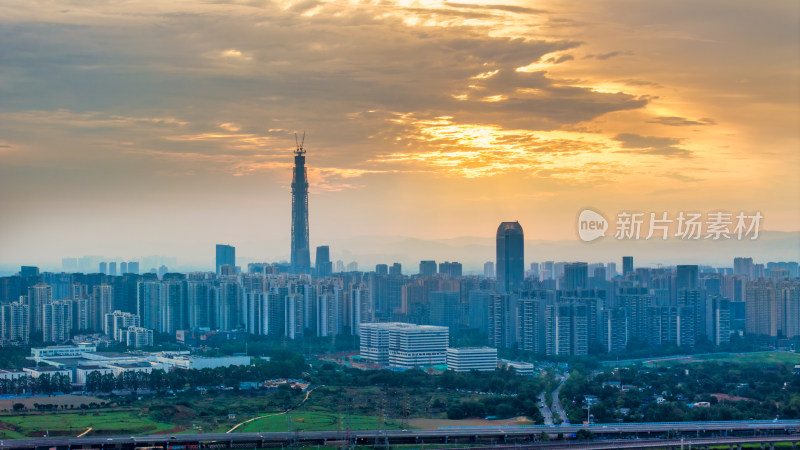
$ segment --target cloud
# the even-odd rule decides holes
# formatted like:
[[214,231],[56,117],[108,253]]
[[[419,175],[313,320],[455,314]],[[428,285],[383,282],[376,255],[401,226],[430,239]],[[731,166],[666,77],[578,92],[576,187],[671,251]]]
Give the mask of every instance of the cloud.
[[648,121],[650,123],[656,123],[664,125],[673,126],[697,126],[714,125],[717,123],[713,120],[708,118],[702,118],[695,120],[691,120],[686,118],[674,116],[660,116]]
[[471,9],[492,10],[509,12],[521,14],[545,14],[548,12],[541,9],[537,9],[513,5],[497,5],[475,4],[456,3],[452,2],[447,2],[443,5],[454,8]]
[[692,156],[692,152],[686,149],[676,146],[681,143],[681,139],[666,137],[645,136],[629,133],[617,134],[613,139],[621,143],[621,147],[629,150],[620,151],[620,152],[663,156],[668,157],[688,158]]
[[613,51],[608,53],[600,54],[587,54],[583,59],[591,59],[593,58],[599,60],[606,60],[617,56],[624,55],[629,55],[632,53],[630,52]]
[[565,54],[554,58],[550,58],[545,61],[546,62],[552,64],[558,64],[575,59],[573,55],[567,54]]

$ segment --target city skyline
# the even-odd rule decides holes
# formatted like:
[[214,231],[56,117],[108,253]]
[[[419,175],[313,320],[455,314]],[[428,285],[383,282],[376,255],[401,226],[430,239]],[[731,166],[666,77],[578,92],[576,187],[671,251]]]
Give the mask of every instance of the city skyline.
[[[314,230],[308,249],[330,244],[332,256],[349,250],[348,240],[398,237],[427,241],[471,237],[490,240],[499,221],[519,220],[531,241],[574,242],[577,213],[588,206],[612,216],[621,211],[761,211],[764,231],[793,232],[778,247],[794,260],[800,255],[798,181],[798,4],[787,1],[755,6],[747,2],[636,4],[613,0],[580,7],[549,2],[466,3],[402,2],[377,5],[324,2],[198,5],[182,1],[156,7],[145,1],[126,5],[98,4],[88,8],[65,1],[58,12],[34,2],[8,2],[0,7],[4,76],[0,88],[0,189],[4,213],[0,219],[0,265],[57,264],[64,256],[117,255],[124,259],[159,253],[176,256],[190,264],[211,264],[208,249],[227,241],[255,260],[289,260],[291,150],[295,132],[308,129],[315,158],[309,166],[309,226]],[[749,245],[740,244],[724,256],[753,254]],[[709,253],[687,246],[686,261]],[[413,260],[441,256],[410,255]],[[490,252],[473,264],[492,259]]]

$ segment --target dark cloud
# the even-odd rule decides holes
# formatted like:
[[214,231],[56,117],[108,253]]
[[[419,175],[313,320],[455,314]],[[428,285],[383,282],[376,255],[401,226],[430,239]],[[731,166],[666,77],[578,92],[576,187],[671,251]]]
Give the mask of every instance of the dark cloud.
[[701,178],[685,174],[686,173],[672,172],[661,173],[661,176],[673,179],[684,182],[697,182],[704,180]]
[[591,59],[593,58],[599,60],[605,60],[621,55],[626,54],[630,54],[630,52],[629,52],[612,51],[612,52],[601,54],[589,54],[584,57],[584,59]]
[[666,137],[645,136],[629,133],[616,135],[613,139],[621,143],[621,147],[630,150],[623,150],[620,152],[663,156],[672,157],[687,158],[692,156],[692,152],[686,149],[676,146],[681,143],[681,139]]
[[573,55],[567,54],[565,54],[555,58],[550,58],[545,61],[546,62],[552,64],[558,64],[575,59]]
[[631,86],[641,86],[658,87],[662,86],[659,84],[654,82],[637,79],[623,79],[621,80],[616,80],[617,83],[625,84]]
[[708,118],[702,118],[695,120],[691,120],[686,118],[674,116],[659,116],[647,122],[671,126],[697,126],[714,125],[717,123],[713,120]]

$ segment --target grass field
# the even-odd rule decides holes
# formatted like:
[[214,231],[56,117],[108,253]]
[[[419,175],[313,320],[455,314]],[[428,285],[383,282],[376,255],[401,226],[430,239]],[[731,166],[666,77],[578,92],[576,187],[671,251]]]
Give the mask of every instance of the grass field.
[[[298,430],[303,431],[315,431],[344,430],[348,429],[352,430],[379,429],[379,418],[375,417],[351,415],[349,418],[342,414],[322,412],[305,412],[275,415],[251,422],[236,430],[242,432],[281,432]],[[401,424],[388,420],[385,429],[401,429]]]
[[52,436],[75,436],[83,432],[89,427],[93,429],[91,434],[133,434],[154,433],[175,428],[170,424],[156,422],[145,416],[140,416],[139,411],[111,411],[105,410],[96,412],[92,411],[82,415],[78,412],[52,412],[18,415],[6,415],[0,416],[0,435],[4,438],[16,438],[36,436],[41,436],[48,432]]
[[648,358],[602,362],[602,365],[609,367],[628,367],[640,364],[648,367],[661,366],[670,366],[680,364],[687,364],[710,361],[743,363],[772,364],[800,364],[800,353],[796,353],[781,351],[766,351],[762,352],[742,353],[711,353],[694,355],[674,356],[654,358]]
[[693,359],[707,361],[734,362],[764,364],[800,364],[800,353],[782,352],[764,352],[748,353],[732,354],[728,353],[724,354],[713,354],[699,355]]

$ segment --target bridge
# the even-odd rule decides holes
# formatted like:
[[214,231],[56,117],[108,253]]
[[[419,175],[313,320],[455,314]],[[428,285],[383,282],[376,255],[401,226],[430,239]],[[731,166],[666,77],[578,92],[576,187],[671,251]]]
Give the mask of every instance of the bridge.
[[[0,450],[182,450],[256,448],[327,445],[332,446],[364,445],[439,444],[501,447],[506,446],[538,448],[565,445],[587,449],[648,447],[675,448],[692,443],[693,447],[707,447],[712,444],[726,444],[733,448],[749,443],[759,443],[771,446],[778,442],[791,443],[793,448],[800,442],[800,420],[775,420],[767,421],[667,422],[645,423],[620,423],[549,426],[537,425],[523,426],[447,427],[431,430],[318,431],[263,433],[221,433],[121,436],[48,437],[7,440],[0,441]],[[588,441],[575,441],[579,437],[592,438]],[[551,441],[564,438],[569,441]]]

